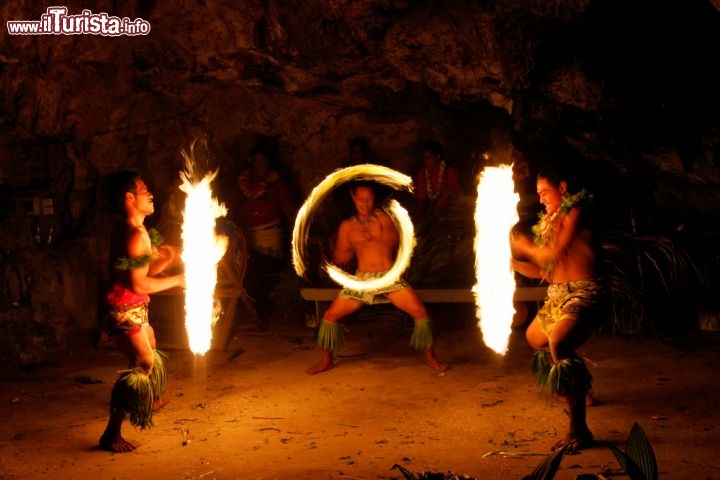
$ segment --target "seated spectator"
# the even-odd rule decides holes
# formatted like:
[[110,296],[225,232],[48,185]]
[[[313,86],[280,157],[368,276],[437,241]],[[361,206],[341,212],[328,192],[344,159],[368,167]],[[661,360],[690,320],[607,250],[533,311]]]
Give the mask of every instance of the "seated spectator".
[[237,187],[230,201],[229,218],[243,230],[248,246],[248,266],[246,278],[246,287],[250,295],[255,299],[260,315],[267,313],[270,307],[269,295],[274,282],[274,278],[284,265],[289,249],[287,232],[295,221],[295,205],[289,188],[277,171],[271,168],[267,151],[261,147],[254,147],[250,153],[250,168],[241,171],[237,179]]
[[453,167],[446,164],[443,146],[434,139],[425,143],[422,148],[423,167],[418,171],[415,177],[415,196],[418,203],[418,215],[441,212],[447,208],[453,198],[461,192],[461,188],[458,171]]

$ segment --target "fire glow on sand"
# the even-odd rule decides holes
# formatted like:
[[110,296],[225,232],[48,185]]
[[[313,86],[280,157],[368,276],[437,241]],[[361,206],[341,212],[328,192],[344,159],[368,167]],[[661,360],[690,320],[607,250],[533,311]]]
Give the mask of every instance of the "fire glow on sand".
[[214,296],[217,279],[217,265],[227,249],[228,240],[226,236],[218,236],[215,232],[215,220],[228,214],[226,207],[218,202],[213,196],[210,184],[217,175],[218,171],[206,175],[198,182],[194,175],[192,158],[183,151],[186,162],[186,168],[180,175],[182,182],[180,189],[187,194],[183,218],[182,233],[183,247],[181,256],[185,266],[186,283],[185,294],[185,323],[190,349],[194,354],[203,355],[211,348],[212,328],[219,316],[219,309]]
[[[313,211],[332,190],[343,183],[359,180],[374,181],[398,189],[412,190],[412,179],[408,176],[387,167],[370,164],[363,164],[337,170],[330,174],[314,188],[298,212],[294,226],[292,243],[293,251],[293,262],[296,273],[300,276],[304,276],[306,269],[305,258],[305,244]],[[343,286],[357,290],[371,290],[381,288],[396,282],[409,264],[415,242],[413,226],[408,213],[397,201],[391,200],[388,212],[398,228],[399,238],[399,246],[395,262],[392,268],[381,277],[368,280],[360,280],[355,276],[349,275],[333,264],[327,263],[324,267],[333,280]]]
[[473,288],[476,304],[476,315],[479,320],[485,344],[501,355],[506,353],[514,312],[513,299],[515,288],[515,280],[510,261],[511,257],[509,238],[509,233],[518,220],[517,207],[519,196],[515,193],[511,165],[510,166],[486,167],[481,174],[478,184],[475,217],[476,234],[475,241],[475,262],[476,284]]

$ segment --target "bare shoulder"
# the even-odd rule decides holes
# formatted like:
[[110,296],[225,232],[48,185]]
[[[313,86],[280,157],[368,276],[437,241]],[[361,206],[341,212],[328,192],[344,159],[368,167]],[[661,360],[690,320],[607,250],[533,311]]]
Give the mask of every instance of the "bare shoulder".
[[377,210],[373,213],[377,219],[379,224],[384,231],[392,231],[397,233],[397,227],[396,223],[387,211],[383,210]]
[[146,238],[149,238],[148,232],[144,226],[139,227],[135,227],[128,230],[128,239],[131,241],[140,241]]
[[340,223],[339,230],[347,230],[352,225],[354,221],[354,217],[349,217],[345,219]]
[[378,209],[373,212],[373,213],[378,220],[382,222],[392,222],[392,220],[388,212],[382,209]]
[[134,257],[137,256],[142,256],[148,254],[151,246],[148,234],[144,227],[136,227],[128,231],[127,246],[129,254]]
[[575,225],[579,223],[582,216],[582,207],[576,206],[568,210],[567,214],[562,217],[562,224],[567,225],[565,226],[571,225]]
[[564,215],[559,225],[559,234],[569,240],[575,238],[582,236],[586,236],[591,233],[592,228],[588,224],[587,219],[584,219],[582,207],[576,206],[571,209],[566,215]]
[[349,217],[341,222],[338,228],[338,229],[337,233],[339,238],[345,238],[349,233],[353,224],[353,217]]

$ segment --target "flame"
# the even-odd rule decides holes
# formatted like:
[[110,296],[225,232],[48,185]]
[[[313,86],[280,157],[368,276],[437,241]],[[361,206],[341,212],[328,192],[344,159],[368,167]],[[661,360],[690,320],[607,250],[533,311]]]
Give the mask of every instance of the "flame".
[[190,349],[195,354],[203,355],[210,349],[212,337],[212,328],[219,316],[219,310],[216,306],[214,295],[217,278],[217,265],[227,249],[228,237],[215,235],[215,219],[227,215],[227,209],[214,198],[210,185],[212,181],[218,174],[218,170],[205,176],[199,183],[194,180],[192,158],[183,152],[186,162],[186,169],[179,174],[183,184],[179,188],[187,194],[182,227],[183,250],[181,255],[185,266],[186,285],[185,292],[185,323]]
[[[387,167],[370,164],[361,164],[337,170],[330,174],[313,189],[298,212],[293,231],[293,264],[297,274],[303,276],[307,268],[304,260],[305,254],[305,240],[308,234],[311,215],[313,211],[335,187],[344,183],[355,180],[369,180],[384,184],[394,188],[412,191],[412,178]],[[413,225],[406,210],[397,202],[392,200],[388,211],[398,229],[400,241],[395,263],[392,268],[381,277],[365,281],[349,275],[328,261],[324,267],[333,280],[346,287],[358,290],[369,290],[382,288],[396,282],[409,263],[415,242]]]
[[476,313],[479,320],[485,344],[501,355],[506,353],[514,314],[513,299],[515,288],[514,274],[510,263],[511,255],[509,243],[509,233],[518,220],[517,207],[519,196],[514,191],[511,165],[510,166],[486,167],[482,173],[478,184],[475,217],[476,234],[475,241],[475,258],[476,284],[472,289],[476,300]]

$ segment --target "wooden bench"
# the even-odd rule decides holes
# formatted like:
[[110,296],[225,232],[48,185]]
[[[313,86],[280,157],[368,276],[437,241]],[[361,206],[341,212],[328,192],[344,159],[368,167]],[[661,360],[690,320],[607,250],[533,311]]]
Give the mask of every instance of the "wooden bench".
[[[475,303],[474,295],[470,289],[414,289],[424,303]],[[315,318],[319,320],[321,317],[321,303],[330,302],[335,299],[341,289],[329,287],[331,288],[302,288],[300,292],[303,299],[315,302]],[[542,302],[546,297],[547,287],[518,287],[515,291],[513,299],[517,302]]]

